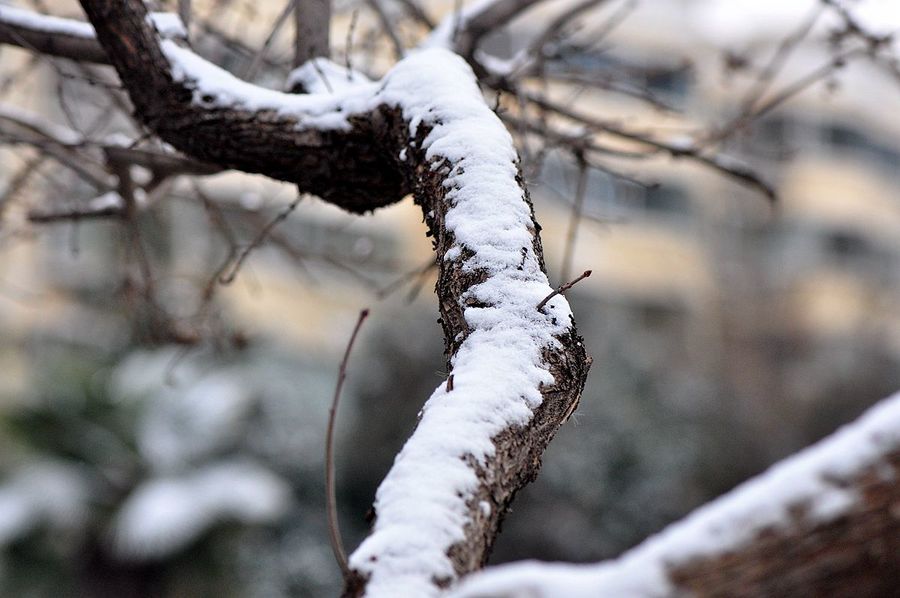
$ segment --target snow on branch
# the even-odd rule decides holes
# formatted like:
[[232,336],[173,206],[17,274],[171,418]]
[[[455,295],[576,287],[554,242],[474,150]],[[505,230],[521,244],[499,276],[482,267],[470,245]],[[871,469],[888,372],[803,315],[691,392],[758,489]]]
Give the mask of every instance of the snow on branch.
[[290,181],[346,209],[362,212],[398,200],[411,191],[431,230],[440,268],[437,292],[454,385],[441,385],[423,407],[419,424],[376,494],[374,532],[351,556],[347,594],[373,596],[437,596],[457,578],[483,565],[501,519],[515,492],[535,477],[542,452],[579,397],[590,365],[565,298],[557,295],[539,310],[535,307],[553,291],[546,276],[531,203],[522,183],[512,137],[484,100],[470,66],[460,57],[444,49],[421,50],[400,61],[380,82],[351,82],[332,93],[286,94],[244,83],[171,41],[161,42],[146,22],[144,6],[137,0],[82,0],[83,5],[135,105],[138,116],[163,139],[193,157]]
[[456,598],[531,596],[535,597],[566,596],[571,598],[600,596],[665,597],[688,594],[721,596],[834,595],[835,587],[855,588],[839,595],[888,595],[878,588],[897,590],[900,574],[900,392],[878,404],[857,420],[824,440],[779,463],[614,560],[590,566],[528,562],[492,568],[467,578],[452,595]]
[[[99,63],[107,63],[108,59],[105,52],[97,42],[93,26],[88,22],[42,14],[29,10],[0,5],[0,43],[7,43],[46,54],[76,60]],[[178,16],[173,13],[149,13],[148,19],[157,32],[164,38],[187,39],[186,28]]]

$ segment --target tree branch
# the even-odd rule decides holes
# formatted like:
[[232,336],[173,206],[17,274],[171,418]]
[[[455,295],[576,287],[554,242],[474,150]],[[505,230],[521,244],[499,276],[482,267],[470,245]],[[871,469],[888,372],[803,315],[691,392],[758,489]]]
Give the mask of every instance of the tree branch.
[[763,598],[778,596],[894,596],[900,582],[900,393],[871,409],[862,418],[815,445],[782,462],[697,511],[613,561],[587,566],[528,563],[496,567],[470,577],[453,596],[458,598],[526,596],[584,598],[604,595],[662,597],[691,596]]
[[579,397],[590,365],[564,296],[552,299],[540,313],[534,306],[550,292],[537,225],[518,167],[511,137],[483,99],[471,69],[463,60],[444,50],[419,51],[400,62],[378,83],[346,84],[332,94],[298,96],[270,91],[241,82],[173,43],[159,40],[148,25],[140,0],[82,0],[83,5],[136,108],[139,118],[163,139],[195,159],[283,179],[351,211],[362,212],[397,200],[410,191],[425,214],[440,264],[437,292],[450,369],[455,377],[452,399],[442,384],[427,402],[417,427],[377,492],[374,532],[350,557],[351,577],[346,590],[349,595],[388,596],[434,596],[462,575],[483,566],[504,514],[517,490],[536,477],[543,451]]

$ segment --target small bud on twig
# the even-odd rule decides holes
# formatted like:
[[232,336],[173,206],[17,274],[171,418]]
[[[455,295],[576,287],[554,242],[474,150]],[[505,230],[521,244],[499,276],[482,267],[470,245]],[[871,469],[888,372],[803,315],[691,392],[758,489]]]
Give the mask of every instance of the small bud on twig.
[[540,312],[546,304],[554,297],[559,294],[563,294],[577,283],[591,275],[592,271],[591,270],[587,270],[581,274],[581,275],[569,282],[559,287],[544,298],[535,308]]

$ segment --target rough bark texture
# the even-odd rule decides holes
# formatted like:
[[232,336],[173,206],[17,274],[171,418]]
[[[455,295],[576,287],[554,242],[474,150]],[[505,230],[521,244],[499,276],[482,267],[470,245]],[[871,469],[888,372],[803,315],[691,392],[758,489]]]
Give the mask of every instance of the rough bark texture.
[[834,481],[839,485],[856,489],[861,498],[850,510],[827,522],[811,521],[802,505],[796,507],[790,524],[763,531],[751,542],[742,547],[718,556],[681,564],[669,570],[669,578],[677,588],[692,596],[715,598],[771,598],[801,596],[842,597],[900,597],[900,454],[900,450],[885,456],[884,462],[867,468],[852,478]]
[[[499,531],[504,516],[517,491],[535,479],[541,466],[541,457],[574,403],[580,398],[590,365],[583,343],[573,324],[566,338],[560,338],[561,350],[545,350],[544,359],[554,377],[555,385],[542,387],[543,401],[527,428],[509,428],[493,439],[497,451],[484,467],[469,462],[483,482],[478,491],[468,502],[470,527],[466,530],[466,540],[451,547],[450,554],[457,574],[461,575],[481,568],[489,556],[493,541]],[[458,300],[474,286],[484,281],[484,272],[464,272],[462,267],[467,255],[461,255],[457,260],[440,260],[437,293],[449,370],[449,357],[453,355],[468,335],[470,331],[463,314],[464,304]],[[443,200],[448,188],[444,184],[444,169],[433,167],[420,154],[417,158],[416,179],[412,184],[416,202],[423,209],[437,255],[444,255],[453,244],[452,236],[443,223],[449,202]],[[532,210],[532,234],[534,253],[544,262],[538,227]],[[482,502],[491,506],[488,514],[481,509]],[[520,176],[519,183],[525,188]]]
[[[146,26],[144,9],[139,1],[83,0],[83,7],[97,31],[98,38],[130,93],[138,117],[161,138],[193,158],[224,167],[265,174],[278,179],[297,183],[298,187],[350,211],[362,212],[395,202],[411,191],[425,214],[437,252],[443,256],[453,240],[443,221],[447,210],[445,178],[450,169],[429,162],[421,145],[428,130],[420,126],[417,139],[409,140],[409,125],[398,108],[384,105],[353,119],[350,131],[325,131],[299,128],[296,121],[273,114],[199,106],[192,102],[192,91],[173,79],[169,65],[152,31]],[[541,389],[545,400],[526,429],[507,429],[496,437],[497,453],[482,466],[473,466],[483,484],[468,503],[471,510],[465,540],[450,550],[456,573],[461,575],[483,566],[501,521],[516,491],[537,476],[543,451],[580,395],[590,364],[573,322],[558,349],[546,349],[544,360],[556,380],[553,386]],[[463,256],[455,260],[441,260],[437,289],[448,356],[452,355],[470,331],[464,317],[461,296],[487,276],[482,272],[462,272]],[[365,591],[365,580],[358,576],[348,581],[347,594],[358,595]],[[538,226],[532,217],[531,230],[535,254],[542,257]],[[479,506],[485,500],[492,506],[488,514]],[[407,159],[401,162],[397,156],[407,149]],[[439,586],[451,580],[433,580]]]
[[105,48],[133,102],[138,118],[163,139],[189,156],[227,168],[262,174],[281,180],[296,183],[300,189],[317,195],[349,211],[362,213],[397,201],[409,192],[397,167],[389,157],[395,155],[396,140],[390,137],[380,110],[354,119],[354,127],[348,131],[326,131],[299,127],[295,120],[272,113],[198,106],[192,102],[193,90],[174,82],[169,65],[154,33],[145,22],[146,10],[139,2],[89,2],[81,3],[97,32],[101,45]]

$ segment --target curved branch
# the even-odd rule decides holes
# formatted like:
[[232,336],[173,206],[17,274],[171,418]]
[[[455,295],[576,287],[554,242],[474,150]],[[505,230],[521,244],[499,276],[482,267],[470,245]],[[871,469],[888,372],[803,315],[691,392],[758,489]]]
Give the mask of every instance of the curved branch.
[[536,476],[544,449],[579,398],[590,365],[565,299],[557,296],[539,311],[534,307],[552,291],[544,271],[543,255],[532,207],[518,170],[517,159],[510,135],[484,101],[470,67],[458,56],[439,49],[413,53],[377,83],[349,84],[329,96],[280,94],[243,83],[170,42],[159,42],[147,24],[140,0],[81,0],[134,103],[139,117],[166,141],[196,159],[288,180],[350,211],[366,211],[396,200],[411,190],[425,215],[439,260],[438,300],[454,386],[441,385],[426,403],[419,424],[377,492],[375,507],[377,516],[372,534],[350,557],[352,575],[346,590],[349,595],[388,596],[431,596],[484,563],[501,520],[516,491]]
[[145,8],[137,3],[91,2],[81,3],[131,97],[140,120],[167,142],[195,159],[296,183],[301,190],[311,192],[350,211],[363,212],[401,199],[408,191],[394,164],[397,158],[384,152],[389,141],[385,120],[397,117],[377,111],[358,114],[351,120],[341,114],[348,112],[354,100],[371,99],[371,90],[365,88],[363,97],[354,94],[326,98],[278,93],[244,83],[168,40],[160,43],[154,31],[147,25]]

